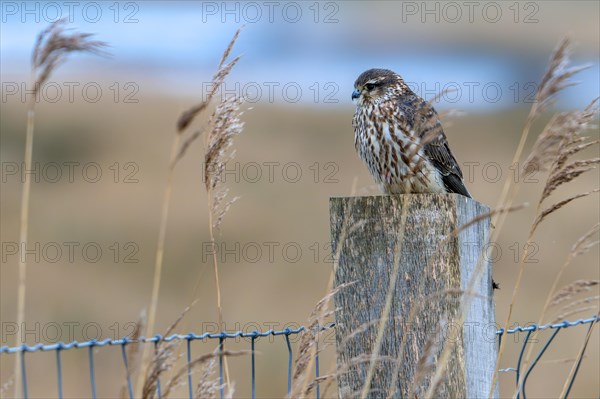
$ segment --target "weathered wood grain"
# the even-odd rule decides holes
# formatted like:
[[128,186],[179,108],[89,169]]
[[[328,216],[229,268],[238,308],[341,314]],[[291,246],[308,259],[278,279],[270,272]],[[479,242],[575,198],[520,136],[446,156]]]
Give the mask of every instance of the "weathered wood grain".
[[[440,352],[450,339],[455,339],[445,377],[436,392],[436,397],[466,398],[487,398],[496,360],[494,303],[491,276],[491,264],[483,254],[489,238],[490,219],[486,217],[461,230],[456,229],[489,212],[487,207],[469,198],[454,194],[420,194],[415,195],[331,198],[330,206],[333,253],[338,256],[335,285],[356,282],[335,294],[336,316],[336,333],[339,375],[338,380],[340,398],[358,397],[365,383],[389,286],[395,259],[395,252],[399,247],[399,267],[393,291],[393,298],[368,396],[372,398],[389,397],[390,392],[395,392],[394,397],[422,397],[428,389],[432,373],[431,369],[418,386],[412,383],[428,339],[436,344],[432,354],[434,369]],[[469,306],[469,311],[462,326],[459,319],[461,303],[479,261],[480,267]],[[406,224],[402,229],[401,222],[404,207]],[[404,238],[398,246],[399,236]]]

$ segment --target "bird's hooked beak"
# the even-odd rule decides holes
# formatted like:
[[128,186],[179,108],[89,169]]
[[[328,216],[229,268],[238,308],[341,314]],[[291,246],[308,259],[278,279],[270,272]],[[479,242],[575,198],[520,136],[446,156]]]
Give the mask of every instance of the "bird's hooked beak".
[[359,90],[357,89],[355,89],[352,93],[352,100],[354,100],[360,97],[360,93],[361,94]]

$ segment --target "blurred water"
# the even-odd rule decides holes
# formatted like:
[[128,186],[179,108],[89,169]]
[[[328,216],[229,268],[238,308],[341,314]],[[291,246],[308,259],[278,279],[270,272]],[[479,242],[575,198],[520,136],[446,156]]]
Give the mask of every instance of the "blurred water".
[[67,17],[74,28],[96,33],[98,38],[111,43],[112,58],[99,61],[88,56],[66,66],[63,77],[75,75],[89,79],[100,77],[136,82],[142,90],[194,96],[202,95],[221,53],[238,26],[246,26],[232,54],[243,54],[243,61],[226,84],[225,93],[243,94],[251,102],[280,102],[323,105],[349,105],[353,82],[359,73],[371,67],[390,68],[401,74],[414,90],[428,99],[443,90],[450,90],[439,106],[484,110],[515,107],[530,102],[553,47],[564,34],[570,33],[577,43],[574,64],[590,64],[591,68],[577,76],[584,84],[566,91],[557,106],[564,108],[581,107],[600,92],[600,69],[598,57],[598,2],[579,2],[578,7],[569,7],[575,2],[525,2],[518,6],[505,3],[491,8],[480,2],[465,3],[417,2],[195,2],[18,2],[4,1],[2,5],[1,62],[3,82],[27,81],[30,53],[37,33],[58,17]]

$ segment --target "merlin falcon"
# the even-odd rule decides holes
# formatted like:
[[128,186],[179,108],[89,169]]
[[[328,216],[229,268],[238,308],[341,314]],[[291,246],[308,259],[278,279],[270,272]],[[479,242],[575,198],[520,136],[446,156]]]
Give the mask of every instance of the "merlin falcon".
[[457,193],[471,198],[464,184],[461,170],[450,149],[438,115],[431,105],[412,91],[398,74],[386,69],[371,69],[362,73],[355,82],[352,98],[356,105],[353,123],[355,134],[355,147],[360,157],[367,165],[370,172],[385,194],[432,193]]

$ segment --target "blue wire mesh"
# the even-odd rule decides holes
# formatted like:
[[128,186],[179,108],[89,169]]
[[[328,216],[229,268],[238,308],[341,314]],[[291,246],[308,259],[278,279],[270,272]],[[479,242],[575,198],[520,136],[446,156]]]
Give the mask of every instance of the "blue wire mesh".
[[[28,384],[26,370],[25,354],[29,352],[50,351],[56,351],[57,386],[59,399],[63,397],[63,384],[61,352],[75,348],[88,348],[88,356],[91,398],[97,398],[94,353],[94,347],[113,346],[120,346],[125,373],[127,392],[130,398],[134,398],[126,346],[132,342],[153,343],[156,351],[159,342],[169,342],[175,340],[185,340],[188,372],[188,392],[189,398],[193,398],[192,364],[191,342],[195,340],[219,339],[219,377],[221,385],[220,394],[224,398],[223,375],[223,357],[225,340],[239,337],[251,339],[251,397],[255,398],[256,390],[255,342],[257,338],[271,336],[284,336],[288,352],[287,373],[287,393],[291,391],[292,382],[293,352],[290,336],[298,334],[305,330],[304,326],[295,329],[287,328],[277,331],[272,329],[264,332],[254,331],[247,333],[240,331],[235,332],[207,333],[199,335],[193,333],[185,334],[174,334],[164,338],[158,334],[150,338],[140,337],[136,342],[126,337],[115,340],[106,339],[101,341],[93,340],[82,342],[75,341],[68,343],[59,342],[54,344],[44,345],[40,343],[32,346],[24,345],[13,347],[4,346],[0,347],[0,354],[14,354],[21,357],[22,389],[23,397],[28,398]],[[517,398],[526,399],[526,383],[534,368],[557,335],[561,330],[579,325],[589,324],[590,330],[594,323],[600,321],[600,317],[596,316],[590,318],[538,326],[534,324],[526,327],[519,326],[505,331],[501,329],[496,332],[499,345],[502,337],[508,334],[527,333],[519,354],[516,367],[512,368],[500,369],[499,372],[515,372],[516,378],[516,383],[521,385],[518,390]],[[523,356],[530,337],[534,331],[554,330],[537,355],[533,362],[528,367],[520,383]],[[576,365],[575,371],[569,381],[565,398],[569,394],[582,362],[580,358]],[[315,377],[319,378],[319,352],[317,347],[315,362]],[[335,322],[320,327],[319,331],[327,330],[335,327]],[[161,397],[160,381],[157,381],[157,398]],[[315,391],[317,399],[321,396],[318,383]]]

